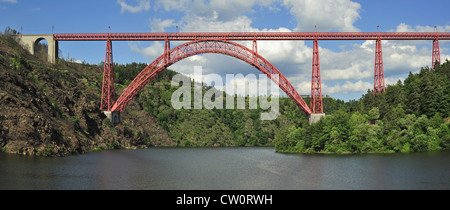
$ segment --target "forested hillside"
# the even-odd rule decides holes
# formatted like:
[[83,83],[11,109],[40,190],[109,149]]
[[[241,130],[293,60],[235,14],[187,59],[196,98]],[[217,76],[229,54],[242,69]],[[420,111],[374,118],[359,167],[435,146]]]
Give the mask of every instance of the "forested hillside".
[[305,122],[291,126],[283,131],[280,135],[275,137],[275,147],[278,152],[296,152],[353,153],[381,153],[446,150],[450,149],[450,81],[450,62],[448,61],[432,70],[427,67],[421,69],[419,73],[415,74],[410,73],[403,83],[400,80],[397,84],[388,86],[385,93],[374,96],[372,91],[370,90],[358,100],[352,101],[335,113],[329,115],[324,119],[315,124],[310,125]]

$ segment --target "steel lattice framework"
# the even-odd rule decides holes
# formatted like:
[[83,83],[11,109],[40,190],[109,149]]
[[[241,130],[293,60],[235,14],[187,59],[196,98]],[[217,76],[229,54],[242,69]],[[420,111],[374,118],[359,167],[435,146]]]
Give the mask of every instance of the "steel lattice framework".
[[[267,75],[307,114],[323,112],[320,69],[318,40],[376,40],[375,49],[374,94],[385,92],[384,73],[381,40],[433,40],[432,63],[432,69],[437,61],[440,66],[440,59],[439,40],[450,40],[450,33],[440,33],[436,32],[231,32],[227,33],[221,32],[199,33],[75,33],[53,34],[54,41],[106,41],[106,47],[102,94],[102,100],[101,109],[109,111],[122,111],[128,103],[150,80],[167,67],[189,56],[206,53],[214,53],[223,54],[235,57],[248,63]],[[275,67],[257,53],[257,40],[313,40],[312,78],[311,89],[311,110],[295,89]],[[132,82],[115,102],[112,51],[112,41],[165,41],[164,53],[147,66]],[[231,41],[253,41],[252,50]],[[170,48],[170,41],[190,41],[171,49]],[[271,78],[271,74],[279,74],[279,80]]]
[[[169,50],[169,48],[165,47],[166,51],[161,56],[156,59],[145,68],[138,75],[123,92],[110,111],[122,111],[133,97],[160,72],[176,62],[195,55],[209,53],[216,53],[231,56],[239,59],[253,66],[265,74],[276,84],[300,107],[302,111],[308,114],[311,114],[311,110],[300,95],[286,78],[282,74],[278,69],[269,62],[254,51],[236,43],[223,40],[198,40],[196,41],[188,42]],[[273,77],[271,76],[278,73],[279,78]],[[166,41],[166,46],[169,44]]]
[[114,84],[114,78],[113,63],[112,44],[111,40],[107,40],[105,58],[104,68],[103,79],[102,91],[101,106],[101,110],[111,110],[114,102],[115,101]]
[[311,94],[311,108],[313,113],[323,113],[322,97],[321,84],[320,68],[319,53],[319,48],[318,41],[316,38],[313,43],[313,48],[312,69],[312,73]]
[[432,63],[431,68],[434,69],[435,63],[436,62],[441,63],[440,60],[440,55],[439,40],[440,39],[436,38],[433,40],[433,44],[432,59]]
[[373,92],[374,96],[376,94],[385,92],[384,72],[383,59],[382,54],[382,50],[381,39],[377,39],[376,41],[375,54],[375,59],[374,78],[374,88]]

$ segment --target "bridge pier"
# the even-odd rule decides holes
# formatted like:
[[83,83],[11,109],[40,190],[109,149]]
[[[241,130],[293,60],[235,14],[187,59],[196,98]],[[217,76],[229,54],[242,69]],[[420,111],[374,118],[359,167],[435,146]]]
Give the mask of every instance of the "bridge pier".
[[441,62],[440,61],[440,53],[439,42],[438,38],[435,38],[433,41],[432,59],[432,61],[431,69],[432,69],[436,68],[435,67],[436,62],[438,62],[440,66]]
[[308,117],[309,124],[311,125],[321,120],[321,119],[326,117],[325,114],[326,113],[311,113]]
[[375,53],[375,59],[374,78],[374,86],[373,93],[374,95],[379,94],[385,92],[384,70],[383,63],[382,48],[381,41],[380,37],[376,40]]
[[103,111],[103,112],[106,116],[111,122],[113,126],[114,126],[120,123],[120,112],[107,111]]
[[322,113],[323,111],[321,84],[320,64],[319,57],[319,48],[318,41],[316,38],[313,43],[313,53],[312,68],[312,72],[311,93],[311,104],[310,108],[313,113]]

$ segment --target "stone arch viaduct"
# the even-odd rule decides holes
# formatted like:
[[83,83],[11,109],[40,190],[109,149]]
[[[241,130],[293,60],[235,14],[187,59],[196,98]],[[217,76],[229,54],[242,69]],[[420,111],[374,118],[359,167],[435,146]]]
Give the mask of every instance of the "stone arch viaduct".
[[51,63],[55,63],[56,59],[57,57],[58,59],[58,41],[55,40],[53,34],[36,34],[32,35],[20,35],[19,37],[19,41],[22,46],[24,46],[33,56],[36,52],[36,48],[38,44],[41,40],[46,40],[48,44],[48,61]]

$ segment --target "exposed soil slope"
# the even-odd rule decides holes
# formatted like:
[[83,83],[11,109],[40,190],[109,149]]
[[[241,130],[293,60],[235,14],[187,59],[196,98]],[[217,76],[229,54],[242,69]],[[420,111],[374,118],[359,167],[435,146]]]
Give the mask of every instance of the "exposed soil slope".
[[32,56],[14,42],[11,37],[2,36],[0,40],[0,146],[4,152],[28,155],[55,156],[64,156],[72,154],[80,154],[95,150],[121,148],[146,148],[150,146],[169,146],[177,144],[169,138],[165,130],[156,122],[152,116],[142,109],[142,105],[137,100],[133,100],[121,115],[122,124],[112,127],[104,114],[99,110],[101,94],[102,69],[97,66],[71,63],[59,59],[57,64],[51,64],[36,56]]

